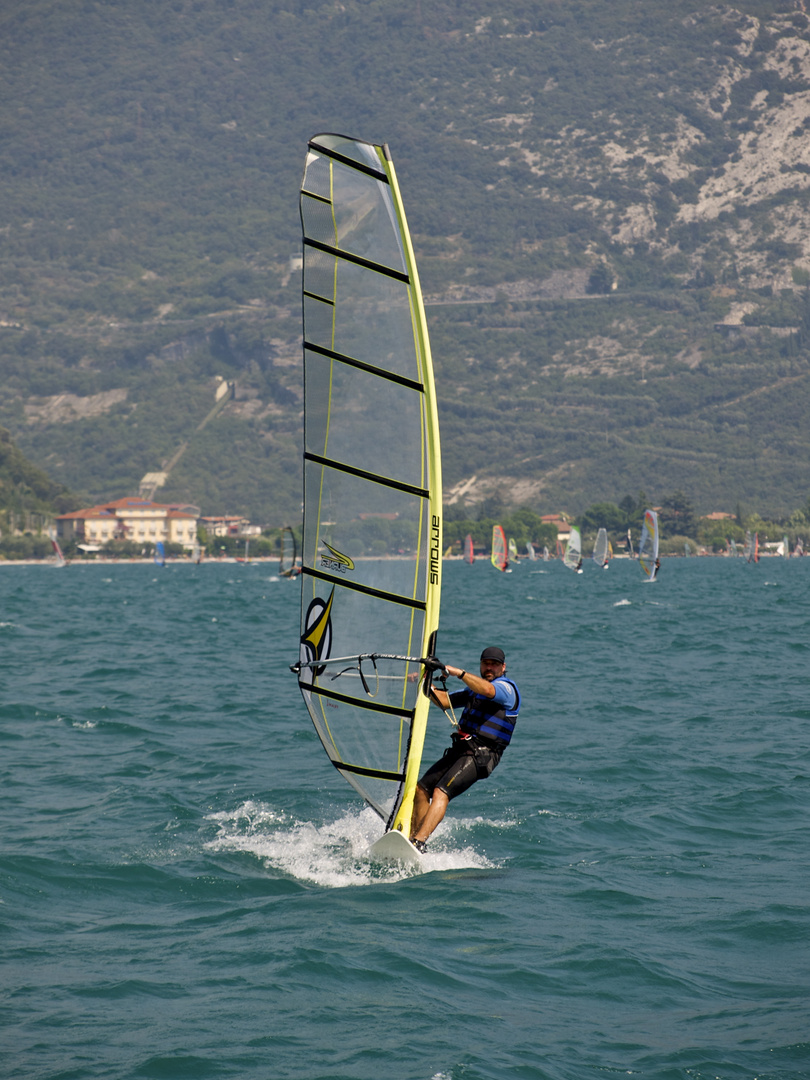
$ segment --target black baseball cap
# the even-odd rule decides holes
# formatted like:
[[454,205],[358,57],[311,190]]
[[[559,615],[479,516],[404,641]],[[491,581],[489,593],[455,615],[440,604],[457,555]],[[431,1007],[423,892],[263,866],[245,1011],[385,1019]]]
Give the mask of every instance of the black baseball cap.
[[499,647],[488,647],[483,650],[480,659],[482,661],[487,660],[494,660],[500,663],[505,663],[505,654]]

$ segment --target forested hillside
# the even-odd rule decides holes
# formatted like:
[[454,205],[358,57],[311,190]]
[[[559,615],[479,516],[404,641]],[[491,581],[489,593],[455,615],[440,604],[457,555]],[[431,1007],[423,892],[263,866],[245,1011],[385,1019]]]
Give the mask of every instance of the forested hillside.
[[[653,501],[681,489],[699,512],[745,506],[779,517],[806,503],[810,471],[810,21],[796,2],[744,2],[712,6],[679,0],[312,0],[307,6],[282,0],[7,0],[0,14],[0,419],[24,453],[58,483],[96,499],[125,495],[188,443],[157,499],[194,501],[207,513],[241,513],[275,526],[300,514],[300,277],[290,259],[300,251],[296,196],[308,135],[333,130],[389,143],[397,167],[427,299],[439,394],[446,494],[449,503],[526,505],[545,513],[646,491]],[[236,396],[207,424],[219,379],[236,382]]]

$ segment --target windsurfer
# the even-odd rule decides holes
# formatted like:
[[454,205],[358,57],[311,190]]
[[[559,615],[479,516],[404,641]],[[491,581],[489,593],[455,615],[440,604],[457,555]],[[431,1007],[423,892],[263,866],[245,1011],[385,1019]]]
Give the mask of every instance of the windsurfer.
[[521,704],[519,691],[515,683],[505,677],[506,667],[504,651],[496,647],[487,647],[480,656],[480,676],[451,665],[443,665],[446,672],[464,683],[465,689],[451,694],[431,687],[431,700],[443,709],[464,706],[452,744],[438,761],[425,772],[416,787],[411,840],[418,849],[424,853],[427,840],[444,817],[449,801],[468,789],[475,782],[490,775],[499,762],[504,749],[510,742]]

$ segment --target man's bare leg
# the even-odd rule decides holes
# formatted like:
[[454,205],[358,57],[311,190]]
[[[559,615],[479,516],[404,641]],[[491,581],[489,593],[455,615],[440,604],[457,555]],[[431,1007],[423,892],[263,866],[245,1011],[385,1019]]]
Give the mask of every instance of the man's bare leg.
[[412,814],[410,839],[412,840],[422,825],[430,807],[430,800],[426,792],[417,784],[414,797],[414,806]]
[[[428,839],[445,815],[449,800],[448,795],[436,787],[433,793],[433,797],[429,804],[427,812],[422,818],[412,838],[423,842]],[[425,802],[427,802],[427,796],[423,794]]]

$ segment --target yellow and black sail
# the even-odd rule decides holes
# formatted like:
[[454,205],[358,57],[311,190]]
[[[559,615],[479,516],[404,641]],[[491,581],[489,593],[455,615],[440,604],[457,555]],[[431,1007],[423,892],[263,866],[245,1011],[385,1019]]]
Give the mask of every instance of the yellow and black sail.
[[304,388],[305,399],[303,581],[299,682],[309,713],[332,763],[391,827],[407,830],[423,746],[428,707],[418,658],[432,654],[438,625],[441,578],[441,476],[438,422],[430,350],[418,275],[389,148],[335,134],[321,134],[309,142],[300,198],[303,238]]

